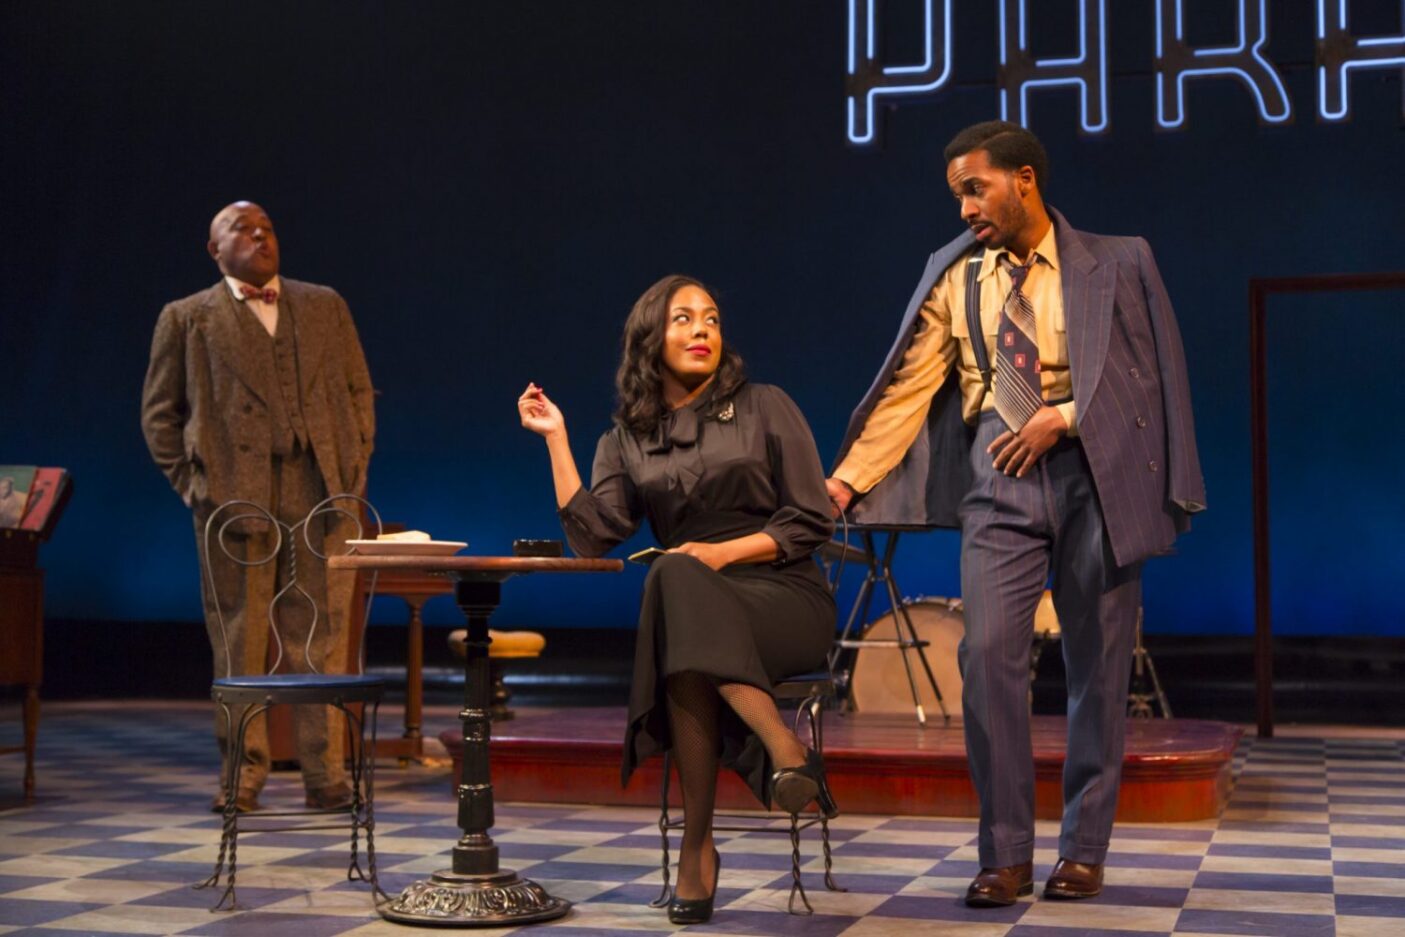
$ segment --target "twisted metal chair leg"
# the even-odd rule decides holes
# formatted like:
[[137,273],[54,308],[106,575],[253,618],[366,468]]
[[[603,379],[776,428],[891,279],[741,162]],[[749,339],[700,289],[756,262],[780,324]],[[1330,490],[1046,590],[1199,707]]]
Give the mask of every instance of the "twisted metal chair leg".
[[229,754],[231,781],[227,796],[224,817],[224,835],[228,841],[228,859],[227,888],[211,911],[217,911],[223,908],[230,911],[243,910],[238,904],[236,889],[238,831],[237,782],[243,758],[247,729],[255,718],[267,711],[269,704],[260,706],[247,705],[239,721],[238,730]]
[[379,700],[372,703],[370,755],[365,764],[364,773],[366,789],[365,812],[361,822],[366,831],[367,852],[370,881],[373,892],[373,900],[389,901],[390,897],[379,885],[374,839],[374,782]]
[[[833,878],[833,859],[828,818],[821,809],[819,816],[821,828],[821,838],[824,863],[824,883],[828,890],[847,893],[847,889],[837,885]],[[823,698],[817,694],[805,702],[808,715],[813,745],[816,751],[821,751],[823,744]]]
[[192,886],[195,890],[218,886],[226,865],[226,859],[230,837],[230,805],[227,799],[222,821],[222,827],[219,851],[214,870],[208,878]]
[[837,885],[832,876],[833,861],[828,820],[821,812],[820,820],[821,826],[822,847],[824,862],[824,880],[827,890],[841,892],[847,892],[848,889]]
[[334,706],[346,719],[347,734],[351,755],[351,776],[352,802],[350,807],[351,825],[351,849],[347,877],[348,881],[368,881],[366,872],[362,870],[359,857],[359,840],[361,825],[361,819],[365,805],[362,795],[363,788],[364,744],[358,745],[357,740],[362,730],[362,724],[343,703],[337,701]]
[[[237,777],[237,763],[227,757],[224,771],[222,789],[225,795],[225,799],[222,817],[223,821],[219,850],[214,870],[209,878],[191,887],[198,889],[217,886],[224,869],[229,840],[229,828],[227,816],[233,799],[232,791]],[[232,718],[227,704],[221,702],[220,707],[225,719],[226,739],[230,736]]]
[[[225,868],[225,888],[215,905],[210,908],[211,912],[222,910],[239,910],[235,888],[237,857],[237,831],[238,811],[232,794],[227,798],[222,820],[222,831],[220,852],[215,871],[209,880],[197,887],[218,886],[221,870]],[[226,865],[226,851],[228,860]]]
[[[804,700],[800,709],[807,715],[813,749],[823,751],[823,716],[824,698],[817,693]],[[847,889],[838,885],[833,878],[833,856],[828,819],[822,808],[819,812],[819,820],[821,828],[821,839],[824,867],[824,884],[828,890],[838,892],[847,892]],[[797,723],[800,716],[797,712]]]
[[237,786],[244,750],[247,728],[256,717],[269,709],[267,704],[261,706],[250,704],[245,707],[241,715],[228,752],[229,763],[220,852],[214,873],[206,884],[217,886],[221,868],[227,867],[225,890],[210,911],[229,910],[243,910],[237,903],[236,885],[238,829]]
[[[787,909],[789,914],[806,916],[812,915],[814,911],[808,900],[801,877],[801,862],[800,857],[798,815],[792,814],[790,818],[790,835],[792,847],[791,859],[792,883]],[[798,893],[805,909],[803,912],[795,910],[795,898]]]
[[224,868],[226,851],[225,838],[222,832],[220,848],[216,863],[214,872],[208,877],[200,882],[193,885],[192,888],[197,890],[212,887],[219,884],[219,880]]
[[237,811],[232,804],[226,808],[225,827],[229,838],[228,863],[225,889],[216,903],[210,910],[214,912],[222,910],[234,911],[242,910],[237,902],[236,885],[237,859]]

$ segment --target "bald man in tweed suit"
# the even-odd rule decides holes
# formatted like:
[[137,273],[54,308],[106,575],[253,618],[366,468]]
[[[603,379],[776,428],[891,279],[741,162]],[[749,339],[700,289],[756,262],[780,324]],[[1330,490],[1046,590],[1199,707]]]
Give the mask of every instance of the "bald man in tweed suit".
[[[202,574],[203,607],[217,675],[263,673],[269,641],[268,604],[287,581],[286,561],[246,569],[215,550],[204,556],[205,520],[226,500],[245,499],[265,508],[285,524],[293,525],[330,494],[362,492],[374,438],[373,390],[362,349],[345,301],[331,288],[279,277],[279,243],[266,211],[251,202],[236,202],[219,211],[211,225],[208,250],[224,277],[208,289],[165,306],[157,321],[143,394],[142,426],[152,457],[193,514],[201,566],[214,576],[217,597]],[[320,670],[328,670],[331,652],[344,649],[355,580],[346,573],[329,574],[298,538],[298,583],[314,600],[318,625],[312,629],[313,607],[293,593],[277,606],[284,654],[294,669],[306,669],[304,655]],[[352,801],[345,770],[342,719],[326,706],[295,706],[294,733],[309,807],[334,808]],[[265,722],[261,717],[250,727],[234,795],[240,811],[254,810],[270,766]],[[265,557],[274,545],[267,526],[243,522],[232,528],[226,546],[245,560]],[[308,539],[327,556],[343,548],[349,523],[323,516],[310,525]],[[227,725],[217,712],[216,731],[222,755],[228,754]],[[221,790],[213,807],[221,811],[228,791]]]
[[1089,898],[1100,893],[1121,772],[1128,686],[1144,559],[1166,550],[1205,504],[1181,340],[1171,306],[1147,243],[1139,238],[1099,236],[1079,231],[1043,201],[1049,166],[1040,141],[1019,125],[996,120],[964,129],[946,149],[948,183],[969,231],[931,256],[882,370],[852,417],[829,488],[837,505],[860,523],[959,526],[966,633],[962,648],[964,730],[972,776],[980,801],[979,856],[982,867],[965,896],[972,907],[1004,906],[1033,891],[1034,781],[1028,702],[1028,668],[1035,608],[1049,579],[1061,625],[1069,691],[1068,739],[1059,857],[1044,888],[1047,898]]

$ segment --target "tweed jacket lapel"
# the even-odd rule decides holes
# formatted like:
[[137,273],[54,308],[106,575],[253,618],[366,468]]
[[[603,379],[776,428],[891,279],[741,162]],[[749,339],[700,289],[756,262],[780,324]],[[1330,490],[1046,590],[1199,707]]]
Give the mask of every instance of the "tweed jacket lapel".
[[298,282],[284,279],[278,302],[280,318],[292,327],[298,363],[300,387],[304,406],[310,398],[309,394],[320,369],[329,338],[325,333],[324,318]]
[[210,353],[220,359],[257,398],[267,401],[267,372],[266,359],[258,354],[258,333],[253,331],[263,329],[255,317],[234,300],[225,282],[221,280],[210,290],[206,301],[198,313],[202,328],[208,336]]
[[1055,223],[1059,258],[1064,267],[1062,274],[1062,291],[1067,327],[1068,353],[1079,423],[1100,380],[1108,349],[1116,285],[1116,263],[1111,261],[1099,263],[1085,244],[1086,235],[1074,230],[1057,210],[1050,206],[1048,210]]

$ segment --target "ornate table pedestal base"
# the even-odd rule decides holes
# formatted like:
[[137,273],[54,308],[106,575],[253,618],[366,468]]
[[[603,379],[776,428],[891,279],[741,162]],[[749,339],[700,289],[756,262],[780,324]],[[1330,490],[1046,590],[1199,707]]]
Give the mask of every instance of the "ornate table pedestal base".
[[499,866],[499,851],[489,833],[494,824],[494,805],[489,762],[490,722],[489,618],[501,601],[501,582],[513,576],[533,572],[619,572],[622,561],[549,557],[423,557],[391,555],[369,556],[335,556],[327,562],[331,569],[396,569],[445,574],[454,580],[455,600],[466,617],[464,706],[459,715],[463,725],[463,761],[457,788],[458,826],[463,835],[453,847],[451,867],[405,888],[397,899],[378,905],[377,910],[385,919],[404,924],[446,927],[510,926],[554,919],[567,914],[572,903],[549,895],[541,886]]
[[381,917],[403,924],[458,927],[473,926],[512,926],[555,919],[566,914],[571,906],[571,902],[548,895],[537,883],[519,877],[513,870],[502,870],[492,874],[468,875],[443,870],[406,887],[398,898],[380,908]]

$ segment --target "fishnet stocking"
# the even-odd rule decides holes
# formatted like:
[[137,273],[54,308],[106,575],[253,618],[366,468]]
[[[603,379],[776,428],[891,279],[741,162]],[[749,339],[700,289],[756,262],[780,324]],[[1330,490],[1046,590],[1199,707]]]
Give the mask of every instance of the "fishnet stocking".
[[717,686],[717,692],[759,738],[776,768],[795,767],[805,763],[805,749],[788,725],[782,720],[774,701],[770,694],[754,686],[736,683],[724,683]]

